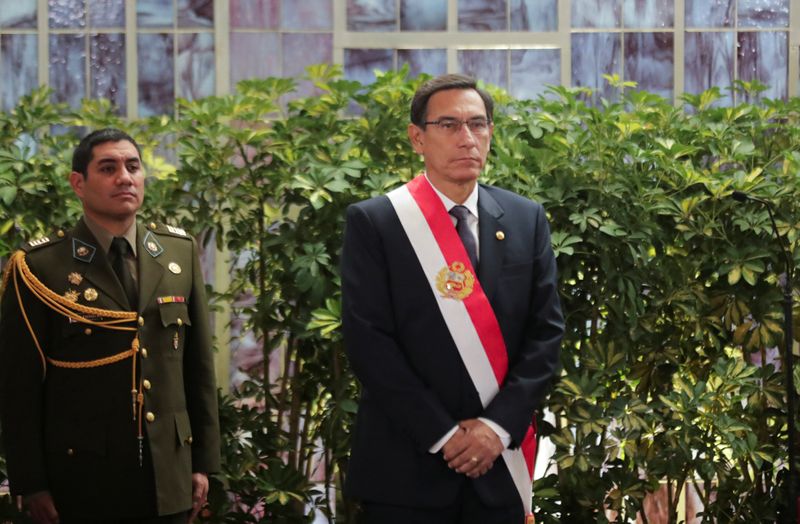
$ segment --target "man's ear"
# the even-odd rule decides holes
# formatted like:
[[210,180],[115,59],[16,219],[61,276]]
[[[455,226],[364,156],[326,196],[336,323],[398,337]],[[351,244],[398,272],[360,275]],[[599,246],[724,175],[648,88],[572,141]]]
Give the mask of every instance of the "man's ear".
[[412,146],[415,152],[420,155],[424,155],[424,138],[423,131],[415,124],[412,123],[408,125],[408,136]]
[[70,172],[69,180],[70,184],[73,190],[78,197],[82,199],[83,197],[83,188],[85,181],[84,175],[75,171]]

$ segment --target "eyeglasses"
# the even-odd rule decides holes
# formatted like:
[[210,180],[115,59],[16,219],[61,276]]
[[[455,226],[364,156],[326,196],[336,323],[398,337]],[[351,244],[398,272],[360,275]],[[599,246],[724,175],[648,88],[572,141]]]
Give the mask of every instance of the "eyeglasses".
[[461,120],[447,117],[436,120],[423,122],[426,125],[433,125],[446,134],[450,135],[454,135],[458,133],[464,124],[466,124],[471,133],[475,135],[483,135],[488,133],[491,122],[489,119],[482,117],[477,117],[466,120]]

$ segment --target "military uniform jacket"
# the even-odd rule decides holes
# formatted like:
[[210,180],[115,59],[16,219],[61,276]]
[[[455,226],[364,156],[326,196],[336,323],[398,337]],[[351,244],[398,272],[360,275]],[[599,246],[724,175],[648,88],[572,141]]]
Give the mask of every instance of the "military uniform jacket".
[[[219,431],[217,399],[206,297],[195,241],[178,228],[137,224],[138,312],[127,325],[135,331],[119,331],[72,320],[44,304],[24,283],[9,276],[3,293],[0,320],[0,419],[12,493],[25,495],[49,489],[61,515],[96,518],[153,516],[180,512],[191,508],[191,472],[213,473],[219,470]],[[108,260],[82,219],[74,229],[24,246],[26,264],[45,287],[84,306],[119,311],[130,311],[126,295]],[[131,349],[134,336],[138,336],[140,350],[136,358],[127,358],[101,366],[75,369],[47,364],[45,371],[31,331],[35,334],[45,358],[63,362],[93,362]],[[138,383],[143,394],[142,414],[135,420],[131,389]],[[139,419],[142,425],[144,456],[141,466],[139,458]]]

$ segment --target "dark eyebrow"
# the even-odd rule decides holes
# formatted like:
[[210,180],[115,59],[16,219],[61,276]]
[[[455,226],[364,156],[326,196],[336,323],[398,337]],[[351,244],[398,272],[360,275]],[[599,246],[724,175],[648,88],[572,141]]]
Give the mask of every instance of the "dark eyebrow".
[[[98,165],[103,164],[114,163],[118,162],[116,158],[112,158],[108,157],[110,158],[102,158],[97,161]],[[123,159],[125,160],[123,161],[127,163],[133,161],[137,162],[141,162],[139,158],[134,156]]]

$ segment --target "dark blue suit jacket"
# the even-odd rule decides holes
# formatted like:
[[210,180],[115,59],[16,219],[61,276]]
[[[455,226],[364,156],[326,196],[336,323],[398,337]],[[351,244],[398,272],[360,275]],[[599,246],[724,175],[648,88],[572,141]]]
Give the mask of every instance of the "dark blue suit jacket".
[[[366,501],[424,508],[451,505],[466,477],[449,469],[440,452],[432,455],[428,450],[461,420],[482,416],[494,421],[511,433],[512,447],[518,446],[549,388],[559,361],[559,348],[564,326],[557,291],[557,273],[545,212],[539,204],[502,189],[480,185],[478,198],[480,254],[478,276],[498,319],[509,354],[509,373],[496,398],[484,409],[437,306],[435,298],[410,243],[388,198],[383,195],[348,207],[342,260],[343,326],[345,345],[353,370],[363,386],[346,485],[347,496]],[[502,457],[487,474],[472,482],[485,503],[492,505],[512,505],[520,501]],[[497,231],[503,231],[504,239],[498,239]]]

